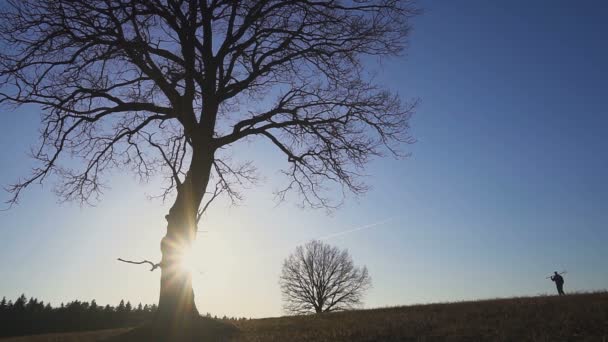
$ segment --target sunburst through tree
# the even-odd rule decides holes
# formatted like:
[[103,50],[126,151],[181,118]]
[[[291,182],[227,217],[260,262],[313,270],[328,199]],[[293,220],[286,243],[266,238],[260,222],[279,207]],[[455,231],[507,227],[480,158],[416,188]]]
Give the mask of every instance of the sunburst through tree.
[[[184,251],[190,250],[201,214],[217,196],[226,195],[233,201],[241,200],[240,185],[256,181],[254,163],[228,159],[231,146],[248,138],[265,139],[285,156],[285,185],[276,192],[280,201],[291,191],[299,194],[302,205],[330,209],[339,204],[344,192],[363,193],[367,188],[359,177],[370,158],[388,153],[397,155],[401,144],[411,142],[407,124],[415,106],[371,81],[366,72],[362,57],[399,55],[407,44],[410,17],[416,13],[410,1],[382,0],[333,1],[265,0],[258,1],[180,0],[8,0],[0,9],[0,103],[12,106],[32,103],[41,109],[41,146],[33,152],[37,163],[32,174],[10,187],[15,204],[24,188],[53,178],[56,183],[55,191],[62,199],[95,203],[104,188],[104,176],[110,168],[130,169],[145,182],[157,173],[167,177],[161,196],[173,203],[166,217],[167,229],[161,244],[162,260],[148,263],[162,272],[157,320],[159,326],[172,326],[198,315]],[[78,163],[66,162],[70,158],[78,159]],[[325,185],[335,183],[340,188]]]

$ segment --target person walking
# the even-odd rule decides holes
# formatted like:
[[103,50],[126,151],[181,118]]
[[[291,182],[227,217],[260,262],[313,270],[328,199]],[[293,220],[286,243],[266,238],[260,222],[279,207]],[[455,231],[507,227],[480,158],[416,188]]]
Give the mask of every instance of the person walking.
[[550,279],[554,282],[555,282],[558,293],[560,296],[565,295],[564,291],[563,290],[564,279],[563,278],[557,271],[555,271],[553,276],[550,277]]

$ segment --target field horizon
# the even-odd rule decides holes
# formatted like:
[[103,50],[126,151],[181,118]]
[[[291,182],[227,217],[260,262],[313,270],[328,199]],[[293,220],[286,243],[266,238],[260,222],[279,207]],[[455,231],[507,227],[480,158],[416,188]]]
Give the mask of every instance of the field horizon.
[[[197,337],[206,341],[410,341],[448,340],[453,341],[606,341],[608,337],[608,290],[574,293],[564,296],[544,295],[419,304],[347,311],[315,315],[287,316],[232,321],[201,318],[203,334]],[[98,341],[152,341],[151,336],[146,333],[147,325],[138,327],[73,333],[36,335],[0,339],[4,342],[36,342],[59,341],[79,342]]]

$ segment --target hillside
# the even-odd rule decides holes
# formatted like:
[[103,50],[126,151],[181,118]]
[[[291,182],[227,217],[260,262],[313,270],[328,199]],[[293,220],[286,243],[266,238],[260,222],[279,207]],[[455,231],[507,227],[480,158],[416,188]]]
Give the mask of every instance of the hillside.
[[[207,321],[213,336],[200,336],[203,340],[230,341],[398,341],[603,341],[608,340],[608,292],[569,295],[565,297],[547,296],[408,306],[326,314],[318,316],[288,317],[257,319],[237,322],[231,327],[225,323]],[[92,332],[78,334],[50,335],[4,339],[3,342],[41,342],[54,341],[87,342],[119,334],[119,339],[111,337],[110,341],[149,341],[151,336],[142,335],[142,329],[137,329],[124,334],[124,330]]]

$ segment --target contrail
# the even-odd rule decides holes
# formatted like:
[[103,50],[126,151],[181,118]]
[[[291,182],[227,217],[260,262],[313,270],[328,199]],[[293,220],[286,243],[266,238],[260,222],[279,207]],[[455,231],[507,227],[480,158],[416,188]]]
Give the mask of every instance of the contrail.
[[339,236],[346,235],[355,232],[363,230],[372,228],[383,224],[388,222],[392,220],[392,218],[388,218],[386,219],[381,221],[350,229],[334,233],[320,237],[317,238],[317,240],[325,240]]

